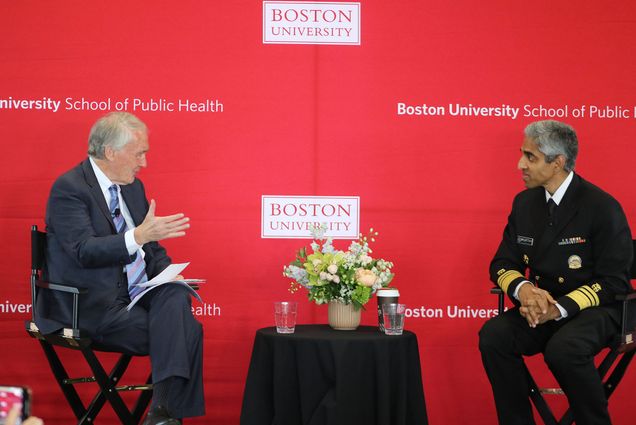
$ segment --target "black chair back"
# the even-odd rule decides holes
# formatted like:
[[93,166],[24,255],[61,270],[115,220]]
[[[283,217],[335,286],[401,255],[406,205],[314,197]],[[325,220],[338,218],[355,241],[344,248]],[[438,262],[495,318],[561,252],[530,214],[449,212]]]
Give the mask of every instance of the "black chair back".
[[42,270],[44,266],[46,258],[46,245],[47,241],[46,237],[46,233],[42,232],[38,230],[37,225],[33,225],[31,231],[31,266],[32,270]]
[[636,239],[635,239],[631,242],[633,242],[633,253],[634,257],[633,259],[631,268],[630,273],[630,278],[632,279],[636,279]]
[[31,230],[31,303],[32,307],[31,312],[31,318],[34,323],[35,321],[36,291],[36,281],[41,278],[41,273],[46,263],[46,244],[47,242],[46,233],[39,231],[36,225],[32,225]]

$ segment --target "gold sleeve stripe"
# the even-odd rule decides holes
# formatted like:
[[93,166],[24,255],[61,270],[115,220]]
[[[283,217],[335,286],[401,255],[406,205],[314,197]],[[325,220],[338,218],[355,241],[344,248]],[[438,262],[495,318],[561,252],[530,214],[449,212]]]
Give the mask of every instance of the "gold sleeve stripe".
[[505,292],[507,292],[508,288],[513,281],[518,278],[523,276],[521,273],[515,270],[509,270],[502,274],[498,277],[497,282],[498,286]]
[[600,300],[596,292],[588,285],[585,285],[581,287],[580,286],[579,290],[586,293],[588,297],[592,299],[592,306],[597,306],[600,304]]
[[594,291],[588,286],[586,285],[579,288],[579,291],[586,294],[586,298],[591,299],[592,306],[598,306],[600,301],[598,297]]
[[598,295],[587,285],[585,285],[580,287],[568,294],[566,296],[573,300],[579,307],[582,310],[586,308],[599,305],[600,301]]

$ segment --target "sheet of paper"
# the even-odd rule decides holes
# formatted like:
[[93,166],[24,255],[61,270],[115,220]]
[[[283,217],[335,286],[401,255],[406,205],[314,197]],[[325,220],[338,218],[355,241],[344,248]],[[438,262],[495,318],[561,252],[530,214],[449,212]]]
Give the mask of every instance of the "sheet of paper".
[[174,284],[181,285],[188,289],[195,298],[200,302],[203,302],[199,295],[187,282],[190,281],[196,281],[200,279],[174,280],[189,264],[189,263],[171,264],[159,274],[149,281],[138,285],[140,287],[145,289],[137,295],[130,303],[127,307],[128,311],[148,292],[164,284]]
[[202,302],[200,295],[191,287],[187,284],[181,281],[167,281],[169,282],[160,283],[153,286],[147,288],[136,296],[127,307],[128,311],[147,293],[156,288],[165,284],[182,285],[191,292],[192,296],[200,302]]
[[150,287],[155,285],[164,283],[174,281],[176,276],[180,274],[190,263],[188,261],[187,263],[171,264],[159,274],[149,281],[137,285],[140,287]]

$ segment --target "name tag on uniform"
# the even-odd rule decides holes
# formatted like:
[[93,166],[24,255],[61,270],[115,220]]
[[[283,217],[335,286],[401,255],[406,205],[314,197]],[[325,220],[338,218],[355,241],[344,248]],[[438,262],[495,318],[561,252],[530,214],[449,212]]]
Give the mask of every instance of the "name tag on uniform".
[[533,246],[533,243],[534,239],[530,237],[517,235],[517,243],[522,245]]

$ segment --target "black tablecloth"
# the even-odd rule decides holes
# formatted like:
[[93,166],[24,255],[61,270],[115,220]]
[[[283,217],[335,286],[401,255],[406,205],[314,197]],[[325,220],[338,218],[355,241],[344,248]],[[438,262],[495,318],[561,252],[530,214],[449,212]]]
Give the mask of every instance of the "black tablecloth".
[[325,325],[299,325],[294,334],[277,334],[275,327],[257,330],[246,383],[241,414],[241,425],[424,425],[428,423],[421,377],[417,337],[407,330],[400,336],[386,336],[373,327],[363,326],[354,331],[336,331]]

